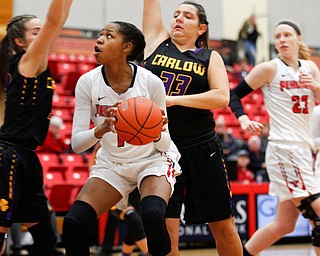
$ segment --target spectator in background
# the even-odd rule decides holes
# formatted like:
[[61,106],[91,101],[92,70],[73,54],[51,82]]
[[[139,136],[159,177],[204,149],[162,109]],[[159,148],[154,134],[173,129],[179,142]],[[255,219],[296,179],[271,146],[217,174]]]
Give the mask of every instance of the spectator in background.
[[49,129],[48,133],[44,142],[42,146],[37,147],[37,152],[56,153],[62,153],[66,152],[70,149],[70,145],[66,143],[64,136],[62,134],[61,130],[63,126],[63,121],[60,117],[56,116],[52,116],[50,120]]
[[240,58],[244,58],[244,57],[248,58],[249,64],[255,66],[256,62],[256,51],[257,53],[256,47],[256,43],[258,38],[260,34],[258,30],[256,21],[256,17],[254,14],[249,17],[249,19],[245,21],[239,32],[239,40],[242,44],[239,50],[243,50],[245,52],[241,53],[238,53]]
[[235,60],[233,54],[233,49],[230,42],[226,41],[227,40],[222,40],[222,44],[220,50],[219,48],[219,52],[221,56],[226,67],[226,70],[229,72],[233,73],[233,65],[235,64]]
[[260,148],[263,153],[265,154],[266,152],[266,150],[268,142],[269,132],[270,128],[269,123],[264,123],[262,128],[261,130],[261,134],[259,135],[261,142]]
[[223,116],[219,116],[216,121],[216,126],[215,128],[216,134],[219,139],[225,156],[227,161],[234,159],[236,159],[237,153],[239,149],[235,139],[232,134],[227,131],[227,126],[226,128],[225,120]]
[[265,159],[265,155],[263,151],[262,153],[261,146],[261,140],[259,136],[258,135],[254,135],[249,138],[247,143],[250,161],[249,166],[248,164],[248,169],[252,171],[254,174],[256,181],[260,182],[263,181],[268,181],[268,178],[266,170]]
[[251,170],[248,169],[248,164],[250,163],[249,152],[246,150],[242,149],[241,151],[240,149],[237,155],[237,181],[247,184],[254,181],[255,180],[254,175]]
[[254,66],[250,65],[247,58],[240,58],[242,59],[238,59],[236,63],[235,63],[233,68],[234,72],[234,76],[237,83],[238,83],[243,79],[246,77],[253,67]]

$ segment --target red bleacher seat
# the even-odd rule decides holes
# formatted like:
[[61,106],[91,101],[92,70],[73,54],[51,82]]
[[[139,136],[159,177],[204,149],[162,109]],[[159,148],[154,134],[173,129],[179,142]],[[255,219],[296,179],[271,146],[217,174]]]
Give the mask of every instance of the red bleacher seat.
[[74,190],[78,187],[71,184],[57,184],[52,187],[48,193],[48,199],[52,207],[55,212],[67,212],[70,208],[74,200]]
[[59,164],[60,162],[59,155],[54,153],[44,153],[41,152],[37,153],[37,154],[42,165],[42,166],[47,165],[45,166],[52,164]]
[[62,135],[65,139],[66,144],[70,144],[71,143],[72,127],[72,122],[64,122],[64,123],[61,129],[61,133]]
[[77,71],[72,71],[68,73],[63,76],[62,76],[61,80],[61,84],[63,88],[63,90],[61,93],[61,94],[68,95],[74,95],[75,88],[78,80],[82,74],[82,73],[76,70]]
[[65,75],[69,74],[71,72],[76,72],[77,70],[77,64],[73,63],[64,63],[60,62],[62,63],[57,63],[57,69],[58,73],[61,77],[61,78]]
[[[65,95],[54,94],[53,97],[53,108],[67,108],[73,110],[75,105],[75,97],[71,95]],[[61,94],[61,92],[59,93]]]
[[84,161],[85,157],[79,154],[71,153],[67,153],[65,154],[61,154],[61,157],[63,164],[70,166],[71,165],[76,165],[83,164],[85,160]]
[[51,164],[44,168],[44,183],[46,188],[49,189],[53,187],[54,185],[59,184],[64,184],[66,181],[66,174],[68,171],[68,166],[62,165],[61,164],[57,165]]
[[66,178],[67,182],[72,184],[82,186],[86,181],[89,175],[89,173],[88,166],[83,164],[84,165],[77,165],[71,166],[66,174]]
[[91,70],[95,68],[96,66],[95,64],[85,63],[79,63],[78,66],[78,71],[82,74],[86,73]]
[[52,110],[53,114],[53,115],[58,116],[62,118],[64,122],[70,122],[68,121],[72,122],[73,118],[73,109],[69,108],[71,109],[65,109],[63,108],[59,109],[55,109],[55,108]]

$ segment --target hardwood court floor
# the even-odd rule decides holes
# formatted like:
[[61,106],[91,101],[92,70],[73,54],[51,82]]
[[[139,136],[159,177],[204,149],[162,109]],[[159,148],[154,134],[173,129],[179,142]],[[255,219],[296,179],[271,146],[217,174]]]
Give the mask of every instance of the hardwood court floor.
[[[308,244],[292,244],[290,245],[276,245],[271,247],[263,252],[258,255],[260,256],[316,256],[315,252],[313,250],[312,246]],[[218,256],[218,254],[216,250],[212,248],[208,248],[204,249],[185,249],[180,251],[180,256]],[[115,256],[121,256],[121,254],[120,253],[116,253],[112,255]],[[139,254],[137,253],[133,253],[132,256],[136,256]]]
[[[277,245],[273,246],[270,248],[259,254],[259,256],[316,256],[315,252],[313,250],[312,246],[307,244],[300,244],[298,245]],[[180,256],[218,256],[217,250],[213,249],[198,249],[194,250],[190,249],[189,250],[185,250],[181,251]]]

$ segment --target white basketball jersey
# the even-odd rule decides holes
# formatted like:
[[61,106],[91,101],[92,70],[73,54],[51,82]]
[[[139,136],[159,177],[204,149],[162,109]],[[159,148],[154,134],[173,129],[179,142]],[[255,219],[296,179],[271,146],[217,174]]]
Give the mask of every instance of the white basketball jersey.
[[[119,101],[123,101],[129,98],[139,96],[143,96],[152,100],[162,109],[166,110],[166,101],[165,90],[161,79],[154,75],[150,71],[131,63],[133,74],[132,83],[129,88],[125,93],[119,94],[112,89],[102,71],[102,65],[81,76],[76,87],[76,106],[75,111],[80,120],[74,120],[73,133],[74,134],[80,131],[88,130],[90,117],[96,127],[105,121],[105,111]],[[101,149],[106,156],[113,162],[122,162],[135,161],[151,155],[156,150],[153,143],[141,146],[134,146],[120,140],[116,133],[108,132],[101,138]]]
[[265,106],[270,116],[270,132],[269,139],[273,141],[285,141],[291,143],[304,143],[312,146],[313,142],[310,127],[311,114],[315,105],[315,98],[312,90],[302,85],[299,81],[300,70],[302,72],[311,74],[311,70],[308,62],[304,60],[300,60],[300,66],[298,71],[293,70],[293,69],[278,58],[273,60],[277,65],[277,71],[272,83],[264,85],[261,89],[264,95]]

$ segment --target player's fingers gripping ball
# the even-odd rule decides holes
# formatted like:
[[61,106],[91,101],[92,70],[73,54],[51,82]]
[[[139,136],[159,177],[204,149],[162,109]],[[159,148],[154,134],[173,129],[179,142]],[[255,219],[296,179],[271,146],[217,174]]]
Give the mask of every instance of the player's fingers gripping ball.
[[126,100],[119,104],[118,109],[115,114],[116,120],[115,128],[119,137],[124,141],[130,144],[135,145],[144,145],[152,142],[158,138],[161,132],[163,124],[163,115],[159,107],[151,100],[147,98],[143,97],[137,97],[133,98],[130,98]]

